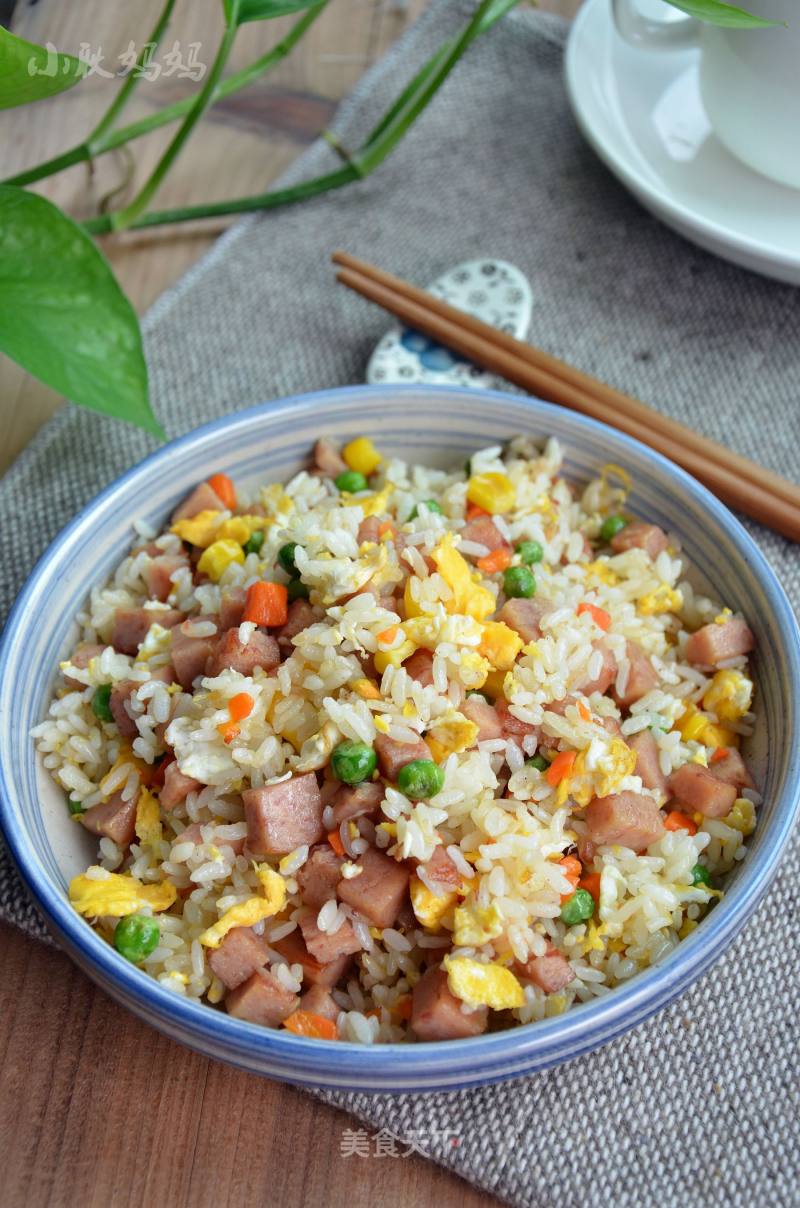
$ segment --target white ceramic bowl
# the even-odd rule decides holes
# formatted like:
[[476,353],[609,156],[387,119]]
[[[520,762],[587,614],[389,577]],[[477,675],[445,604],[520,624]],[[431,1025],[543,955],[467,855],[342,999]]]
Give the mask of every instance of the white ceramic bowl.
[[[67,526],[36,566],[9,619],[0,650],[0,822],[14,859],[54,934],[82,969],[121,1003],[179,1041],[240,1067],[300,1084],[382,1091],[453,1089],[512,1077],[559,1063],[598,1046],[638,1024],[685,989],[717,959],[748,918],[767,887],[796,815],[800,790],[800,663],[797,627],[788,602],[763,556],[730,512],[685,473],[636,442],[604,426],[548,404],[507,394],[412,387],[352,387],[266,404],[213,422],[164,447],[109,486]],[[45,713],[57,665],[76,635],[72,620],[91,586],[102,583],[128,550],[134,516],[160,527],[178,500],[212,471],[224,471],[239,483],[286,479],[306,461],[312,443],[322,433],[338,438],[369,432],[383,450],[432,465],[460,464],[471,451],[521,433],[556,436],[566,449],[565,474],[580,482],[611,460],[633,475],[632,511],[678,533],[702,585],[746,616],[758,640],[753,662],[757,682],[759,725],[752,751],[765,799],[747,856],[731,878],[725,898],[669,957],[608,995],[547,1021],[463,1041],[368,1047],[303,1039],[281,1030],[259,1028],[173,994],[115,953],[68,905],[67,881],[92,861],[95,841],[69,819],[62,794],[37,762],[29,731]]]

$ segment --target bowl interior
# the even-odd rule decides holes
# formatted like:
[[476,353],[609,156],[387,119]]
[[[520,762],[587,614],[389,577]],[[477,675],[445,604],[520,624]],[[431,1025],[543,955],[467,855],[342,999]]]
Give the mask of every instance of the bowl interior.
[[[694,952],[699,969],[704,943],[717,945],[724,932],[735,933],[773,868],[776,851],[788,833],[795,802],[800,744],[796,700],[800,678],[792,613],[764,559],[735,520],[699,486],[661,458],[618,433],[553,406],[508,395],[417,388],[353,387],[251,409],[204,427],[155,454],[112,485],[66,528],[38,565],[9,622],[0,663],[0,780],[2,821],[13,852],[53,924],[93,975],[117,983],[115,992],[135,1006],[143,994],[163,1027],[168,1005],[154,1001],[163,990],[115,955],[64,903],[67,881],[93,859],[95,842],[66,815],[64,796],[35,758],[29,732],[45,712],[58,661],[68,653],[76,631],[73,619],[91,586],[102,583],[125,554],[132,540],[131,521],[138,516],[159,529],[177,501],[209,473],[221,470],[243,485],[287,479],[306,463],[311,444],[322,433],[337,439],[368,432],[383,451],[436,467],[461,463],[470,452],[520,433],[557,437],[564,447],[566,476],[583,483],[608,461],[621,465],[633,476],[630,510],[678,534],[694,570],[693,581],[716,599],[747,616],[758,641],[753,661],[760,721],[750,749],[765,800],[746,860],[732,877],[727,899],[664,964],[659,1006],[670,982],[679,989],[678,964]],[[480,1040],[416,1048],[442,1050],[444,1066],[456,1067],[464,1043],[528,1055],[526,1069],[537,1053],[536,1033],[545,1038],[555,1020]],[[653,969],[606,999],[570,1011],[590,1027],[590,1014],[612,1009],[619,1031],[627,997],[647,995],[646,978],[657,984]],[[397,1085],[395,1045],[360,1052],[355,1060],[362,1072],[354,1084],[365,1086],[364,1068],[375,1071],[374,1084],[387,1089]],[[200,1007],[212,1021],[202,1027],[253,1035],[255,1030]],[[195,1027],[197,1012],[181,1002],[186,1030],[180,1038],[204,1047]],[[297,1041],[283,1033],[252,1041],[265,1050]],[[486,1077],[505,1076],[498,1060]],[[467,1082],[450,1071],[448,1086]],[[314,1081],[325,1081],[326,1057]]]

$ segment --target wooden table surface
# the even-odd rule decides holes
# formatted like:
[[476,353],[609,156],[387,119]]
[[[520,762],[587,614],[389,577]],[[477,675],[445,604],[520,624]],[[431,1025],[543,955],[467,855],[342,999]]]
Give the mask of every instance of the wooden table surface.
[[[275,1204],[284,1207],[438,1204],[442,1208],[469,1208],[491,1200],[417,1155],[363,1159],[342,1154],[344,1132],[354,1121],[289,1087],[229,1069],[173,1043],[142,1024],[99,991],[61,954],[0,924],[0,1097],[1,1205],[164,1205],[170,1206]],[[241,195],[263,189],[328,122],[337,102],[425,5],[423,0],[335,0],[285,62],[251,88],[230,98],[207,116],[156,199],[160,206]],[[160,0],[27,0],[18,2],[10,25],[18,35],[77,54],[82,42],[104,55],[104,67],[113,69],[130,41],[141,48],[161,6]],[[113,82],[95,75],[78,88],[50,101],[0,114],[3,177],[77,143],[108,104]],[[123,287],[141,312],[206,249],[225,223],[207,223],[106,239],[103,246]],[[135,162],[114,151],[91,171],[81,164],[37,187],[75,215],[86,217],[113,188],[130,187],[148,171],[169,135],[168,129],[134,145]],[[8,465],[60,402],[54,394],[0,356],[0,472]],[[200,42],[199,61],[210,63],[221,28],[219,0],[179,0],[166,44]],[[284,35],[291,18],[247,26],[234,51],[233,68],[244,66]],[[171,77],[142,84],[125,116],[126,123],[180,97],[188,84]],[[572,15],[580,0],[549,0],[541,6]]]

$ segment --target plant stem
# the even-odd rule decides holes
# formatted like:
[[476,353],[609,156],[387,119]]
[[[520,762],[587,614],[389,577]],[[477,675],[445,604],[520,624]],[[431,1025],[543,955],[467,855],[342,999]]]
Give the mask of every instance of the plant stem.
[[[345,185],[369,174],[385,159],[429,103],[471,42],[504,16],[520,0],[484,0],[460,35],[441,46],[387,110],[359,150],[350,155],[350,161],[340,169],[287,188],[220,202],[151,212],[138,217],[129,224],[130,229],[142,229],[160,225],[274,208],[299,201]],[[114,215],[109,213],[86,221],[81,225],[90,233],[101,234],[117,229]]]
[[90,153],[94,154],[93,148],[101,141],[103,136],[112,126],[130,98],[140,79],[140,69],[144,66],[148,53],[155,51],[169,23],[176,0],[166,0],[158,20],[137,59],[135,64],[105,114],[86,140]]
[[233,0],[233,11],[230,22],[226,27],[206,82],[195,98],[191,107],[183,122],[148,179],[132,202],[122,210],[111,214],[112,228],[116,230],[127,229],[144,212],[172,164],[179,154],[197,122],[210,103],[222,71],[232,48],[238,30],[237,13],[239,0]]
[[[115,131],[109,130],[98,139],[96,130],[86,141],[51,159],[24,171],[2,182],[10,185],[23,186],[47,177],[74,164],[87,161],[149,133],[186,115],[194,103],[194,96],[189,96],[148,116]],[[297,42],[331,0],[321,0],[318,4],[305,11],[286,36],[273,48],[251,64],[218,84],[213,94],[211,105],[249,85],[287,56]]]

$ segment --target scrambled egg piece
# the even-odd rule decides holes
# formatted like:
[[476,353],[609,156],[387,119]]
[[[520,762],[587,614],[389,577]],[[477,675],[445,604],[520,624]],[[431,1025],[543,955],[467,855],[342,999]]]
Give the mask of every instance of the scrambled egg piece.
[[283,908],[286,898],[285,883],[282,876],[265,866],[255,868],[265,897],[251,897],[243,903],[232,907],[213,925],[201,934],[199,938],[201,944],[206,947],[218,948],[225,937],[232,929],[241,926],[250,926],[277,913]]
[[501,935],[503,928],[502,918],[496,906],[480,907],[476,905],[464,905],[456,908],[454,915],[454,943],[458,946],[478,946],[487,943]]
[[457,900],[457,893],[453,891],[439,896],[435,895],[415,874],[411,878],[409,887],[412,907],[418,922],[424,927],[437,931],[441,926],[443,918]]
[[216,539],[229,539],[243,545],[247,542],[254,532],[267,528],[272,522],[261,516],[246,514],[232,517],[222,522],[216,534]]
[[605,946],[602,938],[606,933],[605,925],[601,923],[599,926],[592,921],[589,921],[586,934],[580,945],[580,949],[581,955],[586,955],[593,951],[604,951]]
[[595,795],[599,797],[607,796],[613,792],[614,788],[628,776],[633,775],[636,766],[637,758],[636,754],[622,739],[615,737],[610,742],[608,754],[599,760],[598,767],[595,778]]
[[524,1005],[525,997],[521,984],[507,967],[494,963],[484,964],[466,957],[448,957],[443,960],[443,966],[448,975],[448,986],[452,994],[471,1007],[488,1006],[495,1010],[517,1008]]
[[[165,911],[176,901],[177,893],[175,886],[167,879],[158,884],[144,884],[128,874],[111,874],[103,879],[96,880],[82,874],[73,878],[69,886],[69,900],[77,912],[85,917],[107,916],[119,918],[149,907],[154,911]],[[93,866],[88,872],[98,871],[97,866]]]
[[753,693],[753,682],[741,672],[733,669],[717,670],[703,698],[703,706],[716,714],[720,721],[737,721],[750,709]]
[[434,617],[417,614],[409,619],[402,622],[400,627],[408,639],[414,642],[416,646],[425,646],[433,650],[439,641],[439,624]]
[[380,491],[369,496],[341,498],[342,506],[361,506],[365,517],[379,515],[387,511],[388,501],[394,489],[393,485],[389,484]]
[[612,586],[616,585],[619,581],[619,576],[609,567],[607,563],[600,560],[595,561],[587,564],[584,569],[587,576],[592,576],[602,583]]
[[496,600],[491,592],[473,581],[471,570],[465,559],[453,546],[454,534],[448,531],[432,552],[433,559],[440,573],[452,591],[452,599],[445,603],[446,611],[470,616],[479,621],[483,621],[496,609]]
[[407,639],[396,648],[386,651],[378,651],[374,657],[375,670],[381,674],[386,670],[387,666],[399,667],[418,648],[411,640]]
[[371,440],[367,437],[360,437],[348,443],[342,450],[343,459],[351,470],[357,471],[368,477],[376,469],[383,459]]
[[182,540],[199,547],[205,548],[213,542],[217,529],[221,523],[220,519],[221,513],[217,510],[204,510],[191,517],[181,519],[171,526],[170,531],[178,535]]
[[513,484],[507,475],[495,471],[471,476],[467,484],[467,500],[490,514],[500,514],[512,511],[516,502],[516,493]]
[[381,698],[381,693],[376,683],[367,677],[363,677],[354,681],[350,686],[362,699],[369,700],[377,700]]
[[495,699],[505,696],[505,685],[506,673],[499,669],[490,669],[483,682],[483,686],[489,695]]
[[698,710],[695,705],[689,703],[672,728],[679,731],[684,742],[695,741],[711,747],[738,747],[740,743],[740,736],[734,731],[711,722],[707,715]]
[[197,566],[198,571],[208,575],[212,581],[218,582],[227,568],[232,563],[243,564],[245,557],[241,544],[228,538],[214,542],[206,548],[199,560]]
[[652,592],[640,597],[637,604],[637,609],[640,614],[647,616],[661,614],[667,612],[677,613],[683,605],[683,596],[679,590],[670,587],[666,584],[662,584]]
[[162,826],[160,818],[159,802],[146,788],[142,788],[137,802],[135,824],[135,830],[137,837],[142,844],[153,844],[162,838]]
[[484,625],[478,652],[486,658],[495,669],[506,671],[511,669],[523,645],[523,641],[518,633],[502,622],[488,622]]
[[740,831],[743,836],[749,836],[756,828],[756,813],[754,805],[749,799],[741,797],[736,799],[729,815],[721,819],[727,826]]
[[464,751],[474,745],[479,731],[478,725],[471,721],[455,710],[449,710],[433,721],[428,732],[438,744],[442,746],[447,753]]

